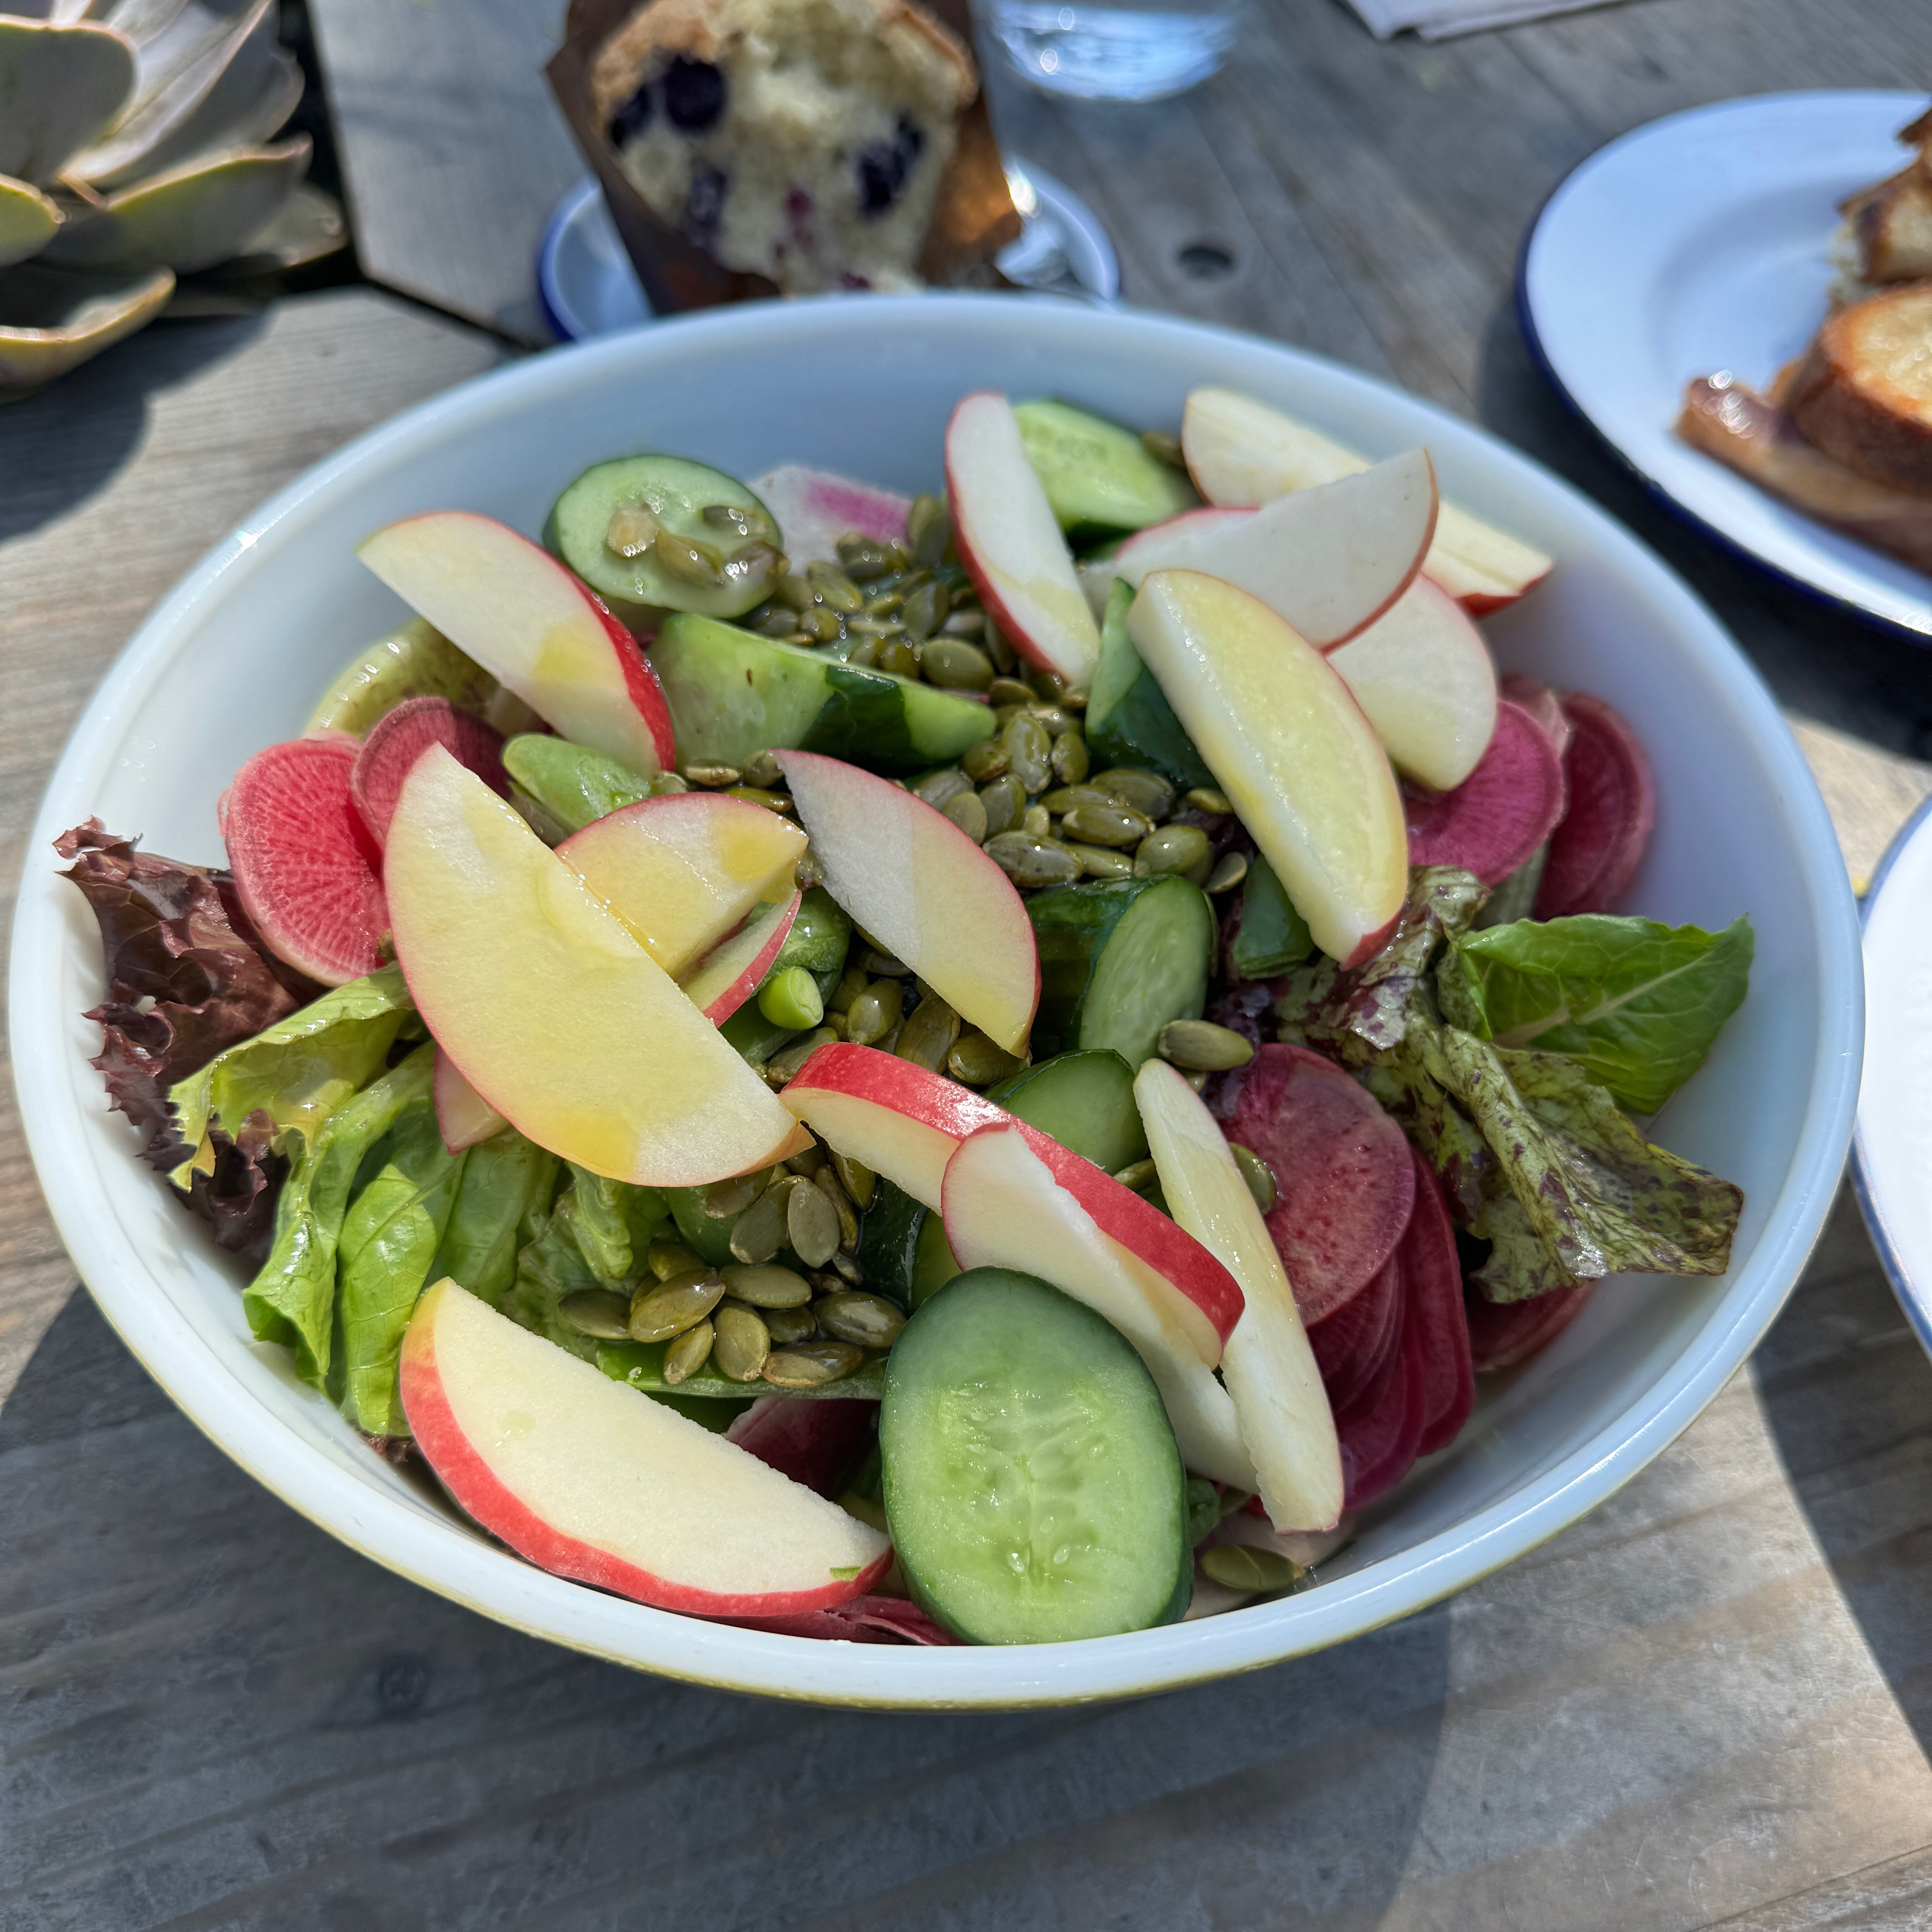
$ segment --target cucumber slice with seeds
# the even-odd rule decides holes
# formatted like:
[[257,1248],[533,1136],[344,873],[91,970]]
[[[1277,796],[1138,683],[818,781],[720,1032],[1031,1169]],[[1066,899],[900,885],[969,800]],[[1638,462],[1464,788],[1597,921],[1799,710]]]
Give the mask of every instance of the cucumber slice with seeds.
[[1149,1146],[1132,1091],[1133,1072],[1120,1054],[1108,1048],[1063,1053],[1024,1069],[986,1091],[986,1097],[1111,1174],[1147,1156]]
[[830,652],[781,643],[724,624],[681,613],[668,620],[650,647],[650,658],[665,692],[682,759],[740,765],[760,749],[796,748],[820,752],[891,775],[908,774],[955,762],[970,746],[994,735],[996,719],[986,704],[895,674],[846,664]]
[[1085,730],[1094,768],[1142,767],[1158,772],[1183,791],[1216,783],[1127,634],[1125,620],[1136,592],[1124,580],[1114,580],[1102,625],[1101,652],[1090,695]]
[[958,1636],[982,1644],[1060,1642],[1144,1629],[1178,1619],[1190,1601],[1192,1574],[1186,1476],[1159,1394],[1134,1348],[1100,1316],[1035,1276],[989,1268],[963,1274],[914,1315],[887,1358],[879,1429],[885,1511],[901,1566],[925,1608]]
[[1201,500],[1185,472],[1160,462],[1134,432],[1064,402],[1038,399],[1016,404],[1013,411],[1027,457],[1040,480],[1057,519],[1076,547],[1106,537],[1138,530],[1198,506]]

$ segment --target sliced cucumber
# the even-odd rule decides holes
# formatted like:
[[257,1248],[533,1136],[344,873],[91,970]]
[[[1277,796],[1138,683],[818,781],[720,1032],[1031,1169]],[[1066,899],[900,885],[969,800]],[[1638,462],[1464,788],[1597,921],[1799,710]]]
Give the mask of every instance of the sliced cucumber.
[[312,711],[304,731],[332,728],[364,736],[383,715],[408,698],[427,695],[445,696],[458,707],[481,713],[498,689],[497,680],[427,622],[418,617],[369,646],[345,667]]
[[1025,453],[1044,488],[1057,519],[1079,548],[1082,543],[1143,528],[1198,506],[1200,500],[1185,473],[1159,461],[1134,432],[1064,402],[1040,399],[1018,404],[1014,410]]
[[1183,790],[1216,782],[1126,633],[1126,620],[1135,592],[1124,580],[1114,580],[1102,629],[1102,646],[1087,712],[1086,739],[1095,768],[1138,766],[1156,771]]
[[510,739],[503,747],[502,761],[513,784],[567,836],[614,810],[651,795],[652,781],[599,752],[547,734],[523,734]]
[[881,1176],[875,1182],[874,1197],[864,1216],[855,1257],[867,1290],[888,1297],[904,1307],[910,1307],[920,1235],[929,1212],[922,1204]]
[[727,566],[725,581],[712,587],[673,574],[658,561],[655,545],[632,558],[620,554],[607,541],[613,515],[620,510],[646,508],[670,538],[700,543],[723,560],[753,542],[776,550],[782,542],[776,520],[744,483],[724,472],[687,459],[660,454],[645,454],[602,462],[583,472],[557,497],[544,532],[548,547],[635,628],[652,628],[665,610],[696,611],[719,617],[733,617],[754,608],[769,594],[773,578],[767,563]]
[[1172,1020],[1201,1016],[1216,938],[1214,914],[1204,892],[1185,879],[1171,875],[1058,886],[1031,895],[1027,904],[1038,946],[1042,991],[1031,1037],[1039,1049],[1050,1055],[1080,1048],[1110,1048],[1135,1070],[1154,1054],[1160,1029]]
[[726,625],[683,614],[668,619],[651,646],[650,658],[665,691],[681,755],[688,760],[741,764],[760,749],[796,748],[818,752],[895,776],[953,763],[971,745],[993,735],[996,721],[988,704],[934,686],[880,671],[849,666],[829,653],[771,640]]
[[750,1385],[731,1381],[707,1367],[674,1385],[663,1380],[662,1366],[669,1342],[606,1342],[597,1346],[596,1364],[605,1375],[682,1408],[685,1402],[734,1403],[733,1414],[758,1396],[776,1395],[801,1400],[880,1400],[884,1391],[886,1358],[868,1360],[850,1376],[837,1382],[807,1389],[780,1388],[762,1382]]
[[804,892],[792,926],[770,970],[767,979],[796,967],[812,973],[822,996],[829,994],[843,974],[853,930],[850,918],[822,887],[814,887]]
[[1312,934],[1267,860],[1257,854],[1252,860],[1244,886],[1240,921],[1228,952],[1229,964],[1241,977],[1251,980],[1268,979],[1286,972],[1307,958],[1314,950]]
[[880,1430],[884,1503],[892,1540],[907,1578],[928,1611],[962,1638],[983,1643],[1055,1642],[1142,1630],[1178,1619],[1190,1601],[1192,1571],[1185,1472],[1154,1381],[1130,1345],[1100,1316],[1034,1276],[991,1268],[964,1274],[911,1318],[887,1359]]
[[909,1305],[915,1310],[963,1272],[946,1239],[941,1216],[928,1212],[919,1233]]
[[1149,1146],[1132,1092],[1133,1071],[1119,1053],[1108,1048],[1064,1052],[1028,1067],[988,1090],[986,1096],[1111,1174],[1147,1156]]

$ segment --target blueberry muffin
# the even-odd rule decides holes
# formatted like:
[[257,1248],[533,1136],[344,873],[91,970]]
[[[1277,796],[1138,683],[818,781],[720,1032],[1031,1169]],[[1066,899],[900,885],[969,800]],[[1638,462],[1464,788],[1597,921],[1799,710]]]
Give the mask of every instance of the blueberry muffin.
[[621,26],[598,54],[591,82],[594,110],[625,173],[656,214],[728,268],[764,274],[788,294],[843,288],[905,290],[921,286],[914,271],[955,144],[958,117],[977,92],[970,56],[952,32],[909,0],[652,0]]

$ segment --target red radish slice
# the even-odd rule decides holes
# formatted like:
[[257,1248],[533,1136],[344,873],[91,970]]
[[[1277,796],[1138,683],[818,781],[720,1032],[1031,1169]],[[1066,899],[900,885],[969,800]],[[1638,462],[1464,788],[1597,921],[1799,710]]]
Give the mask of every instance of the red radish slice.
[[1551,686],[1521,673],[1511,672],[1503,675],[1499,683],[1500,696],[1520,706],[1544,733],[1560,759],[1566,754],[1572,734],[1572,727],[1564,712],[1560,696]]
[[346,734],[329,733],[272,746],[246,762],[218,804],[218,816],[242,906],[275,957],[325,985],[339,986],[374,971],[383,963],[378,946],[390,923],[377,868],[379,855],[351,800],[350,782],[360,746]]
[[727,1439],[806,1487],[830,1497],[868,1449],[876,1426],[877,1403],[866,1400],[775,1396],[762,1399],[735,1418],[725,1432]]
[[1649,762],[1640,741],[1625,720],[1601,699],[1573,692],[1563,699],[1563,709],[1574,734],[1564,760],[1569,794],[1569,809],[1554,834],[1533,915],[1540,920],[1570,914],[1612,911],[1628,891],[1644,854],[1655,819],[1655,793]]
[[1453,1228],[1436,1176],[1419,1152],[1414,1156],[1417,1178],[1415,1207],[1400,1252],[1407,1296],[1407,1321],[1417,1336],[1425,1387],[1425,1421],[1418,1453],[1431,1454],[1452,1443],[1468,1419],[1474,1401],[1474,1376],[1468,1323],[1464,1313],[1461,1271]]
[[1492,1303],[1473,1290],[1466,1298],[1465,1312],[1472,1345],[1473,1367],[1477,1373],[1495,1373],[1516,1366],[1552,1342],[1580,1312],[1596,1284],[1588,1282],[1570,1288],[1558,1288],[1523,1300],[1506,1304]]
[[500,795],[508,798],[511,787],[500,757],[504,738],[493,727],[441,696],[424,695],[406,700],[379,719],[364,741],[350,775],[351,797],[365,825],[379,844],[383,841],[403,784],[416,760],[430,744],[440,743]]
[[507,1124],[505,1117],[483,1098],[440,1046],[436,1046],[434,1058],[433,1099],[440,1134],[447,1150],[454,1154],[492,1137]]
[[1376,1398],[1345,1412],[1336,1418],[1346,1480],[1346,1508],[1358,1510],[1393,1487],[1414,1464],[1426,1426],[1427,1377],[1424,1359],[1425,1344],[1418,1327],[1406,1316],[1402,1343],[1392,1376]]
[[932,1647],[956,1646],[962,1642],[914,1604],[902,1598],[866,1594],[829,1610],[770,1618],[721,1618],[711,1620],[778,1634],[824,1641],[911,1645]]
[[1522,707],[1504,700],[1498,702],[1495,733],[1470,778],[1452,790],[1432,795],[1412,790],[1406,795],[1412,866],[1454,866],[1473,872],[1487,885],[1498,885],[1531,857],[1551,835],[1563,811],[1564,791],[1563,766],[1546,736]]
[[1339,1410],[1353,1404],[1388,1368],[1399,1347],[1406,1292],[1400,1248],[1367,1287],[1307,1331],[1332,1408]]
[[1365,1089],[1333,1062],[1299,1046],[1270,1043],[1262,1046],[1250,1064],[1232,1117],[1226,1123],[1228,1139],[1250,1148],[1275,1176],[1278,1200],[1266,1219],[1292,1284],[1304,1324],[1312,1330],[1370,1283],[1388,1262],[1407,1226],[1414,1199],[1414,1170],[1408,1142],[1400,1128]]
[[839,562],[836,544],[840,537],[853,532],[881,544],[904,539],[910,499],[842,476],[796,465],[785,465],[752,483],[752,492],[770,512],[781,530],[782,548],[794,569],[800,572],[808,561]]

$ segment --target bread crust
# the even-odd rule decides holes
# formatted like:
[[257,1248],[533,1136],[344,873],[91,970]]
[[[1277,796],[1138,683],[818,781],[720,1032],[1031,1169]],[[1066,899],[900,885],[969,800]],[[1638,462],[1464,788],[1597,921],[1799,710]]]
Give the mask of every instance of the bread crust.
[[1826,321],[1804,358],[1782,388],[1782,399],[1805,438],[1815,447],[1861,476],[1907,491],[1932,494],[1932,285],[1917,284],[1892,290],[1841,309]]
[[1869,284],[1894,283],[1932,278],[1932,183],[1916,160],[1899,173],[1848,199],[1840,207],[1856,236],[1861,277]]

